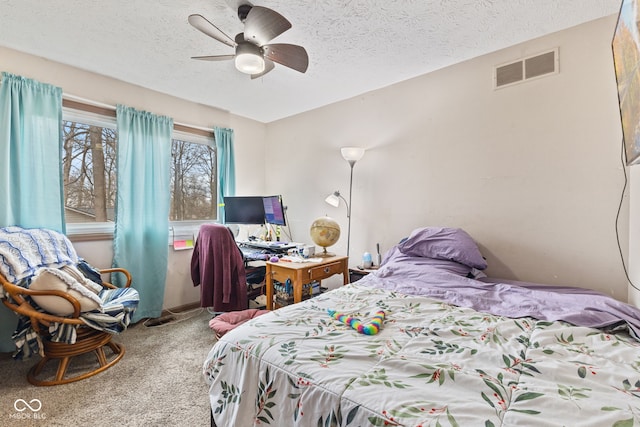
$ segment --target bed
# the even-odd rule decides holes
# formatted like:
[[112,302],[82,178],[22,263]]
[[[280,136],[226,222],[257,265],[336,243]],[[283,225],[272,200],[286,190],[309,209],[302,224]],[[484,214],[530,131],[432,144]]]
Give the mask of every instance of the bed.
[[[227,333],[214,345],[204,363],[203,372],[209,388],[213,425],[222,426],[535,426],[539,425],[622,426],[640,425],[640,310],[594,291],[488,278],[481,272],[487,266],[472,238],[461,229],[427,227],[415,230],[410,236],[387,252],[379,270],[354,283],[260,316]],[[384,319],[378,331],[372,318],[381,313]]]

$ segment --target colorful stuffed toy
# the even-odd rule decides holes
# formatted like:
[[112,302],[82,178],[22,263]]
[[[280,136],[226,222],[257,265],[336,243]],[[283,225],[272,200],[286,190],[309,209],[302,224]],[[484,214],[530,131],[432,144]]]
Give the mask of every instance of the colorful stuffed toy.
[[349,326],[359,332],[368,335],[374,335],[378,333],[385,318],[385,312],[381,310],[376,312],[371,321],[365,324],[362,323],[360,319],[340,313],[329,309],[328,314],[335,319]]

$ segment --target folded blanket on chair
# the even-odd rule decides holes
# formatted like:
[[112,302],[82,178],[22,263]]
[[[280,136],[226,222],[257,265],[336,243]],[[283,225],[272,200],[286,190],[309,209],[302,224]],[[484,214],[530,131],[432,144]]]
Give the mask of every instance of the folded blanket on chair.
[[84,323],[93,328],[113,333],[119,333],[126,329],[130,322],[131,316],[138,306],[139,300],[139,294],[134,288],[118,288],[116,289],[106,289],[101,292],[99,296],[102,301],[101,307],[95,310],[84,312],[81,317]]
[[67,265],[74,265],[78,263],[78,257],[71,243],[65,235],[51,230],[38,228],[29,229],[13,226],[0,228],[0,271],[10,283],[15,283],[34,274],[39,268],[46,267],[58,268]]

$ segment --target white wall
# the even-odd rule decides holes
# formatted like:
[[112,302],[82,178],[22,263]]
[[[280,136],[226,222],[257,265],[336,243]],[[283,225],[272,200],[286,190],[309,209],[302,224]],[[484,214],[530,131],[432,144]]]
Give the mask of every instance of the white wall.
[[[623,184],[620,150],[621,133],[611,43],[616,19],[612,16],[532,41],[332,105],[269,124],[267,162],[274,165],[282,158],[290,159],[286,168],[272,168],[267,175],[267,190],[272,193],[282,193],[288,206],[296,239],[309,241],[308,228],[314,218],[326,213],[338,220],[346,237],[347,224],[345,207],[334,208],[324,203],[325,196],[338,188],[348,197],[349,165],[341,158],[339,147],[354,145],[368,149],[363,159],[355,165],[352,216],[351,265],[358,264],[364,251],[373,252],[378,241],[385,251],[415,228],[428,225],[462,227],[477,240],[489,262],[488,274],[492,276],[553,284],[579,285],[603,291],[621,300],[627,299],[627,288],[617,247],[614,223]],[[539,53],[559,46],[560,74],[497,90],[492,87],[493,66]],[[623,205],[620,229],[623,249],[627,247],[627,200]],[[345,253],[345,237],[332,250]]]

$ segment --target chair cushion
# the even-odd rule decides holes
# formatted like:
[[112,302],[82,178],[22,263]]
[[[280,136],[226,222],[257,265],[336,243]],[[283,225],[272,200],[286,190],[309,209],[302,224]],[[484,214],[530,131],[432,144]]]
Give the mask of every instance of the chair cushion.
[[209,323],[210,328],[215,332],[218,338],[242,324],[256,317],[269,312],[268,310],[252,309],[246,309],[246,310],[227,312],[211,319]]
[[[98,294],[103,287],[85,278],[79,270],[71,266],[64,266],[58,269],[47,267],[38,270],[31,282],[29,289],[34,290],[58,290],[64,292],[77,299],[81,307],[81,312],[91,311],[100,307],[102,301]],[[44,310],[49,313],[61,316],[67,316],[73,314],[73,306],[70,302],[63,298],[58,296],[32,296],[33,300]]]

